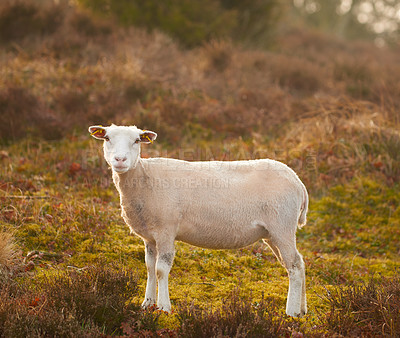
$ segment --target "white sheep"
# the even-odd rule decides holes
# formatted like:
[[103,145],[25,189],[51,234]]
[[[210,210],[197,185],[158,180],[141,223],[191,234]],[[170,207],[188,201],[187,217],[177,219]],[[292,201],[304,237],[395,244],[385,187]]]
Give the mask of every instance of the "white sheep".
[[202,248],[221,249],[229,249],[245,247],[261,239],[268,244],[279,261],[288,270],[289,284],[286,313],[291,316],[301,316],[306,313],[305,268],[302,257],[296,247],[296,228],[305,224],[308,205],[308,197],[307,190],[294,171],[281,162],[267,159],[244,161],[214,161],[190,162],[167,158],[153,158],[145,159],[140,157],[140,143],[152,143],[158,135],[154,132],[139,129],[135,126],[120,126],[112,125],[108,127],[94,126],[89,127],[89,131],[94,138],[104,140],[104,157],[112,169],[113,180],[119,192],[123,218],[133,232],[142,238],[145,244],[145,260],[148,274],[145,297],[142,307],[148,307],[156,304],[157,284],[158,280],[158,291],[157,304],[158,308],[169,312],[171,308],[168,287],[168,277],[175,256],[174,240],[182,241]]

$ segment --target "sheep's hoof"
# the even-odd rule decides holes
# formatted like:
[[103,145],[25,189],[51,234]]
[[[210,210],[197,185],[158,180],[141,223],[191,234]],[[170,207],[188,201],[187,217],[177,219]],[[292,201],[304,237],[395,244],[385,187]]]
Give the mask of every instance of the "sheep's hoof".
[[154,308],[156,304],[155,300],[153,300],[149,298],[148,298],[144,300],[141,306],[143,307],[141,308],[147,309],[145,308],[150,308],[154,306]]
[[293,317],[297,317],[299,318],[304,316],[307,312],[307,310],[301,310],[299,314],[298,312],[286,311],[286,313],[287,315]]
[[169,304],[161,305],[163,304],[158,304],[157,309],[168,313],[171,313],[171,305]]

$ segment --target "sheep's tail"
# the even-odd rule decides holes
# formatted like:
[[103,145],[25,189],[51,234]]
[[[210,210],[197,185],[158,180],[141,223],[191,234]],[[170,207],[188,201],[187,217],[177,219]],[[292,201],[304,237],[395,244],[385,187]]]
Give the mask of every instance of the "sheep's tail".
[[304,184],[302,184],[303,188],[303,203],[302,203],[299,217],[298,222],[298,228],[300,228],[304,226],[306,224],[307,220],[306,215],[307,215],[309,200],[308,194]]

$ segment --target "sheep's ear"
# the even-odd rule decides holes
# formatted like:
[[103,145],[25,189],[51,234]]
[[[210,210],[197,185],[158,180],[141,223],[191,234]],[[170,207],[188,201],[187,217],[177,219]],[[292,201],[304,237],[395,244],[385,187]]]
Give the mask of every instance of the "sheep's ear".
[[152,142],[156,139],[157,135],[156,133],[151,131],[145,130],[141,133],[140,138],[141,143],[149,144],[150,143],[154,143]]
[[99,126],[92,126],[88,128],[90,135],[97,139],[104,140],[106,137],[106,131],[105,127]]

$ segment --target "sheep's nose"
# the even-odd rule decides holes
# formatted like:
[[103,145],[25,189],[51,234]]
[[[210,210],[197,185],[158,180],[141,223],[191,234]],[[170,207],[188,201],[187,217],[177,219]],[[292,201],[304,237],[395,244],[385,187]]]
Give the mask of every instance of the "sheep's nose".
[[116,156],[115,159],[117,162],[125,162],[127,159],[127,157],[120,157]]

